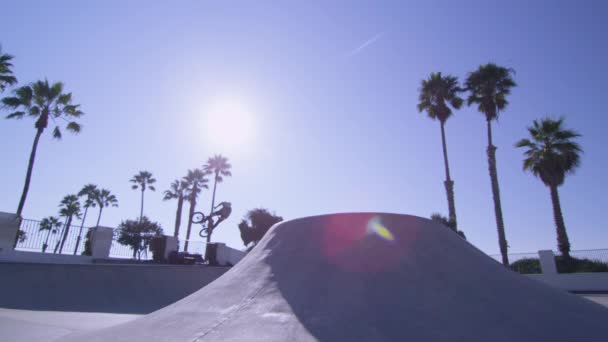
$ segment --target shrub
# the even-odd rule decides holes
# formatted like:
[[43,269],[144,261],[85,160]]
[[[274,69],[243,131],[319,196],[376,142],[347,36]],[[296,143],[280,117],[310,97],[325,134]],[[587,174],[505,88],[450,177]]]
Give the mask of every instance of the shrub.
[[608,272],[608,264],[599,261],[582,258],[582,259],[572,257],[568,258],[564,258],[563,256],[556,256],[556,264],[558,273],[568,273],[591,272]]
[[533,258],[524,258],[510,264],[510,268],[514,271],[523,274],[537,274],[541,273],[540,263],[539,259]]

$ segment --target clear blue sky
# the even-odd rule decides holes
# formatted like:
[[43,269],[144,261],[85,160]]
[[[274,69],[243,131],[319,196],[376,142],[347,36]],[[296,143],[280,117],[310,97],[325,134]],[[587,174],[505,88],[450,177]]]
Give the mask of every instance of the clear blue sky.
[[[607,207],[605,175],[608,164],[605,151],[608,119],[605,103],[608,51],[606,40],[608,8],[603,1],[469,1],[369,2],[196,1],[14,1],[1,5],[0,40],[4,51],[15,55],[15,72],[22,83],[44,78],[63,81],[85,113],[81,135],[66,134],[62,142],[52,141],[50,130],[42,137],[24,217],[34,219],[56,214],[60,198],[90,182],[112,189],[121,205],[105,211],[101,224],[114,227],[123,219],[138,217],[140,193],[130,189],[129,179],[139,170],[151,170],[158,180],[158,191],[147,194],[145,213],[172,232],[176,202],[162,202],[162,191],[189,168],[199,167],[212,155],[219,152],[230,158],[234,174],[218,187],[218,199],[233,202],[234,215],[217,230],[214,240],[242,247],[236,224],[247,210],[262,205],[287,218],[342,211],[383,211],[428,216],[433,212],[447,213],[439,125],[416,111],[419,83],[431,72],[440,71],[461,77],[489,60],[515,69],[518,85],[494,130],[507,239],[512,253],[556,247],[549,190],[539,181],[521,170],[521,152],[512,145],[526,134],[525,128],[537,117],[565,115],[567,126],[580,131],[585,152],[580,170],[560,189],[565,218],[573,249],[608,248],[608,228],[603,212]],[[473,108],[463,108],[447,123],[447,138],[459,224],[471,242],[489,254],[499,252],[486,158],[485,121]],[[16,211],[34,133],[33,120],[0,120],[2,179],[0,211]],[[232,103],[252,117],[249,132],[236,129],[226,134],[248,135],[233,145],[208,133],[208,125],[218,103]],[[199,207],[208,212],[210,192],[203,192]]]

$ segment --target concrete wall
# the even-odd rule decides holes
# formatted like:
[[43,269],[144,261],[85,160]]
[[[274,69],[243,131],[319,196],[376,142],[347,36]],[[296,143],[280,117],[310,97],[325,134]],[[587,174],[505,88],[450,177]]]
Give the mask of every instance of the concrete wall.
[[602,273],[588,273],[550,274],[528,274],[527,277],[531,278],[557,288],[571,292],[589,293],[598,292],[608,292],[608,275],[607,271]]
[[0,212],[0,253],[12,251],[17,232],[19,228],[19,221],[17,215],[10,213]]
[[217,243],[217,260],[220,265],[235,265],[247,254],[244,252],[227,246],[223,243]]
[[92,263],[92,257],[88,256],[60,254],[18,251],[11,250],[0,253],[0,262],[32,263],[66,264],[88,264]]
[[526,274],[526,276],[554,287],[571,292],[591,293],[596,292],[608,292],[608,272],[596,273],[558,273],[555,261],[555,254],[550,250],[538,250],[540,266],[541,264],[542,274]]
[[172,303],[196,291],[218,278],[230,268],[224,267],[165,265],[130,265],[70,264],[0,263],[0,307],[7,308],[33,310],[76,311],[97,312],[134,313],[144,314],[154,311]]

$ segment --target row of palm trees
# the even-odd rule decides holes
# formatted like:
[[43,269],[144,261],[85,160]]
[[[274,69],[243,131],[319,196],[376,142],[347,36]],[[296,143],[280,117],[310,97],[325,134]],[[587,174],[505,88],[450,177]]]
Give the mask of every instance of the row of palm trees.
[[[80,219],[81,223],[74,250],[74,255],[76,255],[82,238],[82,234],[89,208],[98,207],[99,211],[97,219],[97,226],[99,226],[103,209],[107,207],[118,207],[118,199],[107,189],[100,189],[94,184],[87,184],[76,194],[70,194],[65,196],[60,203],[59,217],[65,217],[65,221],[62,225],[59,218],[52,216],[46,217],[40,222],[39,232],[47,231],[47,235],[41,251],[46,252],[50,235],[58,232],[60,227],[63,226],[58,240],[54,249],[54,253],[62,253],[64,245],[66,241],[74,218]],[[84,213],[81,211],[84,207]]]
[[[447,197],[450,226],[455,230],[457,226],[456,209],[454,195],[454,182],[450,176],[445,129],[446,122],[453,114],[453,110],[460,109],[465,100],[459,96],[465,91],[468,96],[466,102],[468,106],[475,105],[486,120],[488,145],[486,150],[493,198],[495,215],[502,261],[504,265],[509,265],[506,237],[500,195],[496,162],[496,148],[492,140],[492,124],[506,108],[509,102],[507,98],[516,84],[513,78],[515,70],[489,63],[468,74],[463,87],[461,87],[456,76],[444,75],[440,72],[431,73],[429,77],[421,82],[418,107],[418,112],[425,112],[432,120],[438,120],[440,124],[443,155],[446,178],[444,182]],[[574,140],[579,134],[563,127],[563,119],[544,118],[533,122],[533,126],[528,128],[529,137],[516,142],[516,147],[525,148],[524,154],[523,169],[531,172],[550,188],[557,233],[558,247],[563,256],[569,257],[570,245],[563,218],[557,188],[563,184],[566,175],[573,172],[579,166],[582,149]]]
[[[21,217],[25,205],[31,182],[39,140],[50,124],[54,125],[53,132],[53,138],[62,139],[62,124],[65,124],[65,129],[74,133],[79,133],[83,127],[76,120],[85,114],[80,110],[80,105],[73,103],[71,93],[64,91],[63,83],[59,82],[51,83],[47,80],[40,80],[14,89],[12,96],[2,98],[3,107],[11,110],[6,119],[21,119],[25,117],[34,118],[36,132],[29,160],[23,189],[17,209],[17,215]],[[214,207],[217,184],[223,181],[223,177],[231,175],[228,159],[220,155],[216,155],[208,160],[202,169],[189,170],[187,175],[181,180],[177,180],[165,194],[165,199],[178,198],[178,210],[176,214],[175,235],[178,236],[181,217],[181,209],[185,198],[190,204],[190,212],[188,226],[188,240],[192,224],[191,217],[196,206],[196,200],[201,190],[208,188],[206,176],[212,174],[214,178],[214,185],[212,198],[211,211]],[[76,203],[75,198],[86,197],[85,201],[82,206],[84,210],[83,225],[89,208],[98,205],[100,210],[97,225],[104,207],[108,205],[117,206],[117,199],[106,189],[97,190],[95,185],[89,184],[82,189],[78,195],[65,196],[66,203]],[[3,53],[0,45],[0,93],[5,91],[7,87],[15,85],[18,81],[12,70],[14,56]],[[149,171],[141,171],[130,180],[133,188],[141,191],[140,222],[143,217],[144,203],[144,195],[146,190],[155,191],[155,179]],[[55,229],[58,219],[52,216],[47,218],[43,227],[51,234]],[[66,213],[66,217],[71,223],[72,217],[80,215],[80,203],[78,209],[71,207]],[[62,232],[61,243],[58,248],[62,250],[69,228],[66,221],[66,229]],[[211,238],[211,231],[207,238],[208,243]],[[80,234],[77,246],[80,240]]]
[[[174,230],[174,236],[178,238],[180,229],[184,201],[189,202],[189,209],[185,243],[184,244],[184,251],[188,250],[189,243],[192,225],[192,218],[196,208],[198,197],[202,190],[209,188],[207,176],[212,175],[214,181],[210,213],[214,211],[217,184],[223,182],[224,177],[228,177],[232,175],[231,168],[232,167],[227,158],[221,155],[215,155],[207,160],[207,162],[200,168],[189,170],[185,176],[172,182],[168,190],[164,192],[164,200],[177,200],[177,205]],[[212,230],[210,230],[206,238],[208,244],[211,240]]]

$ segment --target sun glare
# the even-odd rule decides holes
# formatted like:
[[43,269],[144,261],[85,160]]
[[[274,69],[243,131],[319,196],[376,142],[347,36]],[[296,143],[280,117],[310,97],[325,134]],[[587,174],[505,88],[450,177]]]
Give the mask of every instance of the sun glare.
[[232,99],[224,99],[211,104],[206,111],[206,116],[205,129],[207,138],[214,147],[222,149],[240,149],[253,142],[254,134],[254,116],[249,107],[245,103]]

